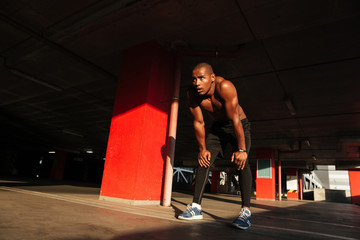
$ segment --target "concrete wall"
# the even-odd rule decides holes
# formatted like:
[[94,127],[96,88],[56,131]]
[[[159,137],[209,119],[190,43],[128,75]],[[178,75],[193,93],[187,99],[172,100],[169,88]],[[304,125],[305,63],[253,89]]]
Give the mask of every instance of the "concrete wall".
[[348,171],[346,170],[336,170],[336,167],[333,165],[319,165],[317,166],[318,170],[313,171],[318,177],[322,183],[323,187],[327,189],[340,190],[350,190],[349,177]]
[[335,190],[327,189],[321,188],[323,189],[314,189],[314,201],[327,201],[332,202],[347,203],[351,203],[351,194],[349,190]]

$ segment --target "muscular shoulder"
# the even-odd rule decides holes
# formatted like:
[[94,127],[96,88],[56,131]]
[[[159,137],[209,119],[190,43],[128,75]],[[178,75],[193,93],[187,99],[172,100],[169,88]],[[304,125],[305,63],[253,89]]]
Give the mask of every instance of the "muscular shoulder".
[[231,95],[236,94],[236,89],[232,82],[223,78],[224,77],[218,77],[217,75],[216,80],[216,90],[220,96],[226,97],[226,96],[230,94]]

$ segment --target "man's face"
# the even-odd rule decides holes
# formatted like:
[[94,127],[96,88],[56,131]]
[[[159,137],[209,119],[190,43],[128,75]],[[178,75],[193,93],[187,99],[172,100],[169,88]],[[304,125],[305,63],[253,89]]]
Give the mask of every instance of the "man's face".
[[215,79],[215,77],[214,73],[210,73],[207,68],[203,67],[201,68],[197,68],[193,70],[193,72],[192,76],[193,82],[192,83],[198,95],[204,96],[204,95],[208,94],[211,88],[211,86]]

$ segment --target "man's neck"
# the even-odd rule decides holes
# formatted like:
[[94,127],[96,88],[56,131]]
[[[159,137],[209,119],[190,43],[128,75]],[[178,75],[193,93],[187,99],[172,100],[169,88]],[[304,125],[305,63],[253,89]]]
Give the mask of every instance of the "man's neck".
[[214,81],[211,86],[210,89],[207,94],[204,95],[204,98],[207,99],[207,98],[211,99],[215,92],[215,83],[216,85],[215,81]]

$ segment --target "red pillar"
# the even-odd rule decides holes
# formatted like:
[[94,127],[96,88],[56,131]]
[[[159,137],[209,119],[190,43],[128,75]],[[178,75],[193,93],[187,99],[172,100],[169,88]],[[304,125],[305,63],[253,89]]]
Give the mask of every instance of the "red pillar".
[[275,200],[276,196],[275,181],[275,167],[274,150],[266,148],[267,149],[256,149],[257,166],[256,177],[256,199],[268,199]]
[[350,187],[351,195],[351,199],[352,203],[355,203],[360,204],[360,171],[358,170],[350,170],[348,171],[349,177]]
[[166,158],[166,151],[169,108],[172,93],[173,71],[173,56],[157,43],[153,41],[127,49],[123,52],[119,83],[116,95],[108,142],[105,165],[100,195],[100,199],[123,202],[133,204],[160,204],[162,197],[162,192],[164,172],[164,162]]
[[288,169],[287,170],[287,199],[299,199],[298,186],[299,185],[298,178],[298,173],[297,169],[290,168]]
[[62,180],[67,156],[67,153],[63,151],[56,151],[52,169],[51,168],[51,173],[50,175],[52,179],[58,180]]

